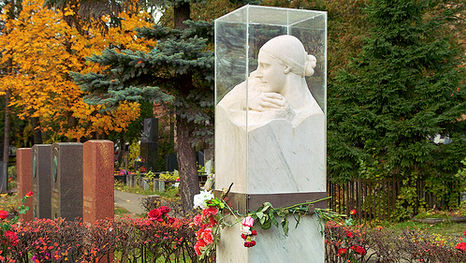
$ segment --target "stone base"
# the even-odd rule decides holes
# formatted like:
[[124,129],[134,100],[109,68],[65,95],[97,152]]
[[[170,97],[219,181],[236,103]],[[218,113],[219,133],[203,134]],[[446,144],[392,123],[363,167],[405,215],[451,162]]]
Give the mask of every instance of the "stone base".
[[[289,223],[289,231],[288,236],[285,236],[281,227],[272,226],[272,228],[267,230],[263,230],[258,227],[252,228],[257,230],[258,234],[255,240],[257,245],[249,249],[243,246],[244,241],[241,237],[240,223],[231,228],[226,228],[221,231],[221,240],[217,247],[216,262],[219,263],[279,263],[283,262],[294,263],[323,263],[325,258],[324,251],[324,237],[322,232],[322,227],[316,216],[308,216],[302,217],[299,226],[295,228],[296,222],[292,216],[288,217]],[[276,219],[280,224],[280,218]]]

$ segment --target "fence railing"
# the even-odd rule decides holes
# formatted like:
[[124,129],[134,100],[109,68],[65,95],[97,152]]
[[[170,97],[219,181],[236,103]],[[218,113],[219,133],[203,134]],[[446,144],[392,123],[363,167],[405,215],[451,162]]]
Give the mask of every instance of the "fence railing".
[[[357,210],[356,218],[365,220],[378,219],[389,219],[395,211],[402,185],[402,180],[393,178],[391,179],[372,180],[358,179],[354,179],[344,183],[328,182],[327,187],[328,195],[332,197],[328,204],[331,209],[339,213],[348,214],[353,209]],[[419,181],[416,186],[417,202],[415,210],[421,205],[429,209],[436,207],[441,207],[445,205],[443,200],[437,197],[427,189],[425,182]],[[458,198],[458,205],[460,201]]]

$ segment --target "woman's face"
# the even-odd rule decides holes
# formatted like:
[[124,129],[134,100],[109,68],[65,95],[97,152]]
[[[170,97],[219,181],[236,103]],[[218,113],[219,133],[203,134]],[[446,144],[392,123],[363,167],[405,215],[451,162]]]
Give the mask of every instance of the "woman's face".
[[286,77],[285,70],[286,66],[279,60],[270,56],[263,52],[259,52],[258,61],[257,77],[260,78],[265,85],[267,90],[263,90],[263,92],[271,92],[280,93],[283,89],[286,82]]

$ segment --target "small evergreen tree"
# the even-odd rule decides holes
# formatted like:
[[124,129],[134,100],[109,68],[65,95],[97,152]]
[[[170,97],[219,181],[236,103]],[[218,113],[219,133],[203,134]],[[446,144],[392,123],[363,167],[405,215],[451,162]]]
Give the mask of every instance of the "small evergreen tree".
[[[345,71],[341,71],[337,74],[336,81],[329,86],[329,109],[328,132],[330,177],[337,179],[347,179],[356,177],[381,178],[399,177],[403,179],[405,188],[402,194],[406,201],[404,207],[415,208],[418,201],[414,188],[419,180],[428,180],[432,191],[450,193],[449,184],[459,180],[452,175],[457,171],[466,151],[464,118],[460,115],[465,111],[464,89],[460,89],[459,50],[452,40],[452,35],[445,26],[453,11],[453,7],[447,8],[438,1],[400,0],[373,0],[367,9],[368,18],[372,26],[362,51]],[[439,134],[448,137],[453,141],[448,144],[435,144],[432,138]],[[439,10],[442,12],[429,12],[433,10]]]
[[138,30],[139,37],[151,38],[157,40],[157,45],[148,53],[114,49],[107,49],[101,55],[91,57],[90,61],[109,67],[103,74],[90,73],[85,75],[73,74],[75,80],[89,95],[86,102],[92,104],[105,104],[109,106],[114,105],[123,100],[132,101],[146,101],[171,104],[176,115],[176,134],[178,161],[180,172],[180,193],[183,206],[187,211],[193,207],[193,195],[199,192],[195,154],[195,145],[207,141],[211,143],[213,128],[213,69],[214,59],[213,52],[208,50],[208,44],[213,38],[213,29],[211,23],[190,20],[190,3],[196,1],[175,0],[173,1],[156,1],[160,5],[170,5],[173,9],[173,20],[174,28],[157,25],[151,28],[142,28]]

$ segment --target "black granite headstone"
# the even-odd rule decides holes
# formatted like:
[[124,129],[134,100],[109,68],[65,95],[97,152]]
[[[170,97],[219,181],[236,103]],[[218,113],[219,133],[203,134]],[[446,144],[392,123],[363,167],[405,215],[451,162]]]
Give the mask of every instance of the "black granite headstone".
[[83,143],[53,143],[51,151],[51,176],[52,194],[52,218],[61,217],[70,220],[80,217],[82,217],[83,207]]
[[175,153],[170,153],[167,157],[167,171],[169,171],[171,172],[175,170],[178,170],[177,154]]
[[147,170],[155,171],[157,167],[158,149],[158,119],[154,118],[145,118],[144,121],[144,129],[142,134],[141,139],[140,151],[142,160],[143,160],[144,166]]
[[32,180],[33,194],[33,216],[39,218],[51,218],[51,149],[51,144],[37,144],[32,147],[32,170],[33,176]]

